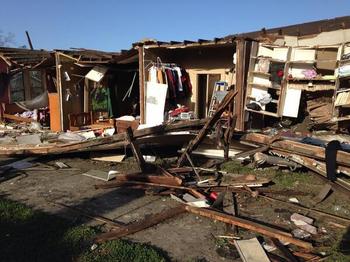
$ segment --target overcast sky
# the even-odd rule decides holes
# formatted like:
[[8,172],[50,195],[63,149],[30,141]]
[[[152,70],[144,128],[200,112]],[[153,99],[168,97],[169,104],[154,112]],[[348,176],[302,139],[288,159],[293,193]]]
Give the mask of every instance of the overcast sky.
[[25,30],[29,31],[35,49],[67,49],[73,47],[80,47],[110,51],[117,51],[121,49],[129,49],[132,43],[145,38],[153,38],[164,41],[179,40],[211,39],[235,33],[254,31],[263,28],[276,27],[311,21],[350,15],[350,0],[306,0],[284,1],[268,0],[264,1],[256,0],[245,1],[225,0],[143,0],[56,0],[8,0],[2,2],[0,13],[0,29],[4,32],[11,32],[15,34],[15,46],[28,45],[25,36]]

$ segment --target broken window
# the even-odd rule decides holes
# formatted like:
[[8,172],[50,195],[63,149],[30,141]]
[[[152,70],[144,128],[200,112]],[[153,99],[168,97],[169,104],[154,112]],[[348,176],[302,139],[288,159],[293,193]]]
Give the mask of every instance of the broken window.
[[31,88],[31,98],[34,98],[40,95],[44,92],[44,90],[42,82],[42,75],[40,70],[37,70],[33,71],[29,71],[29,75]]
[[25,99],[25,92],[23,78],[23,72],[19,72],[12,76],[11,80],[10,81],[10,100],[11,102],[15,102],[24,101]]

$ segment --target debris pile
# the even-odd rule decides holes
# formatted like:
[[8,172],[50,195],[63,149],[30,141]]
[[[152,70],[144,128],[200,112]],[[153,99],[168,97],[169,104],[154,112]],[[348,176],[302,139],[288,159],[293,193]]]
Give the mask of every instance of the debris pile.
[[[212,159],[200,165],[194,161],[194,153],[213,131],[218,131],[216,124],[220,121],[226,121],[225,130],[220,130],[223,135],[223,150],[228,152],[234,135],[234,119],[231,104],[237,92],[231,89],[208,120],[190,120],[133,131],[131,127],[127,128],[125,133],[90,139],[74,140],[72,136],[81,136],[81,134],[71,133],[67,134],[74,142],[24,148],[1,148],[0,153],[4,155],[19,154],[44,155],[109,149],[126,146],[130,148],[139,168],[138,173],[124,173],[116,171],[107,173],[97,170],[91,170],[83,175],[105,181],[95,185],[95,189],[104,190],[123,187],[140,189],[149,194],[168,196],[179,204],[174,208],[170,208],[126,225],[84,212],[79,212],[89,217],[103,222],[111,226],[112,230],[99,235],[95,240],[96,244],[123,237],[143,230],[187,212],[195,215],[222,222],[233,227],[233,233],[223,237],[237,249],[239,255],[243,261],[321,261],[327,254],[317,252],[315,245],[319,236],[328,231],[317,224],[316,217],[321,217],[334,225],[345,226],[350,225],[350,219],[317,209],[317,205],[335,191],[350,196],[350,185],[346,177],[350,175],[350,155],[348,144],[335,141],[328,142],[312,137],[301,137],[289,131],[280,131],[276,133],[248,133],[240,137],[239,143],[249,145],[248,150],[240,150],[233,158],[225,153],[223,159]],[[313,206],[304,204],[295,197],[299,193],[285,188],[281,192],[269,188],[272,183],[271,178],[249,173],[237,174],[221,170],[220,166],[226,160],[234,160],[257,169],[267,170],[268,167],[295,170],[310,170],[310,176],[317,175],[325,181],[325,186],[313,200]],[[173,131],[192,131],[187,146],[181,150],[178,159],[169,164],[157,164],[142,154],[143,148],[156,143],[163,145],[173,136]],[[276,206],[293,210],[293,214],[275,221],[268,221],[247,215],[240,211],[250,209],[238,203],[238,199],[245,199],[249,201],[267,201]],[[95,157],[96,160],[109,161],[122,161],[123,157],[116,156],[112,158]],[[275,222],[283,218],[289,225],[288,229]],[[62,169],[71,168],[63,163],[58,162],[57,167]],[[290,197],[288,202],[270,194]],[[30,166],[18,166],[14,168],[30,168]],[[249,232],[248,236],[243,232]]]

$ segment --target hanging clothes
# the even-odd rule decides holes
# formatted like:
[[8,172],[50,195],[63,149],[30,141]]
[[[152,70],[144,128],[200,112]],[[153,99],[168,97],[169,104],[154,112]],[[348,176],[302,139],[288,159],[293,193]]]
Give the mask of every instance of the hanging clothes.
[[176,85],[173,73],[171,69],[165,69],[165,71],[167,79],[169,94],[170,97],[174,99],[176,98]]
[[192,86],[190,81],[190,77],[186,70],[184,69],[182,69],[181,72],[182,73],[181,80],[184,91],[186,97],[190,97],[192,94]]
[[156,83],[157,83],[157,68],[156,66],[152,66],[149,70],[149,79],[148,77],[149,82]]
[[177,85],[178,89],[179,92],[183,92],[183,88],[181,78],[182,74],[181,73],[181,69],[178,67],[174,67],[173,69],[177,75],[178,83]]

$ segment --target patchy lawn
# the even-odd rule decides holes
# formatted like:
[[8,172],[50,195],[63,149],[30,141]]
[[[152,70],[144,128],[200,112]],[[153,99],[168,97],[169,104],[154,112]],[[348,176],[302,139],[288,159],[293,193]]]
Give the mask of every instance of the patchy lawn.
[[110,241],[103,244],[93,251],[90,250],[94,236],[101,231],[99,227],[90,227],[82,225],[75,225],[71,222],[59,217],[43,213],[44,212],[34,211],[25,205],[2,198],[0,198],[0,247],[1,261],[70,261],[163,261],[167,261],[166,256],[152,247],[142,244],[129,242],[124,240]]

